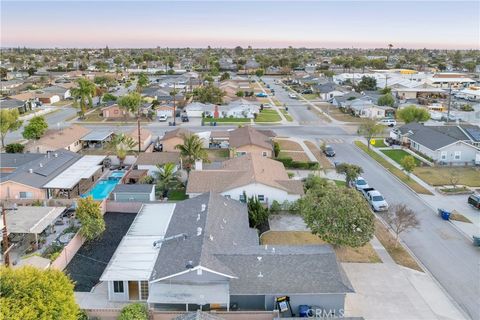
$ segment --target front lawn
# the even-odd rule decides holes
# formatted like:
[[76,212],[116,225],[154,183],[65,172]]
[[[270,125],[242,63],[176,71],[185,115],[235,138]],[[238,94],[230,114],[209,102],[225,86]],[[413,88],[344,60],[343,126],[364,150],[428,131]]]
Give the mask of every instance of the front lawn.
[[303,151],[303,150],[302,146],[298,143],[294,141],[285,139],[275,139],[275,143],[276,141],[279,145],[281,150],[290,151]]
[[209,123],[213,122],[222,123],[233,123],[246,122],[250,122],[250,119],[248,118],[233,118],[227,117],[229,118],[205,118],[203,119],[204,123]]
[[280,110],[287,120],[287,121],[292,122],[293,120],[292,116],[288,113],[288,111],[283,108],[279,108]]
[[401,163],[402,159],[406,156],[412,156],[415,160],[416,166],[418,167],[422,165],[422,162],[418,159],[407,152],[403,150],[399,150],[395,149],[397,150],[379,150],[383,153],[396,162],[401,165]]
[[320,97],[316,94],[302,94],[303,97],[308,100],[314,100],[319,98]]
[[281,117],[280,116],[276,110],[267,110],[263,109],[265,110],[260,111],[255,120],[255,122],[277,122],[281,121]]
[[[326,243],[317,236],[307,231],[270,231],[263,234],[260,239],[261,245],[322,245]],[[334,246],[334,249],[340,262],[353,263],[378,263],[382,262],[369,242],[365,246],[357,248],[343,247]]]
[[452,185],[450,177],[452,176],[452,172],[458,175],[458,182],[455,184],[461,185],[465,185],[471,187],[480,187],[480,169],[473,167],[457,167],[459,168],[451,167],[418,167],[414,169],[413,173],[421,179],[430,185],[435,186],[448,185]]
[[376,142],[373,144],[372,145],[377,148],[380,148],[389,147],[385,144],[384,139],[372,139]]

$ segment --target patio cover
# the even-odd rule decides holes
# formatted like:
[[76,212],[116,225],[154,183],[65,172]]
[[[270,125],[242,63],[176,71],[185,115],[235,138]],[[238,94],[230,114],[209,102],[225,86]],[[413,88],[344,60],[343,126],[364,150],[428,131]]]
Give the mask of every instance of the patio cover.
[[43,186],[43,188],[58,189],[71,189],[82,179],[90,178],[95,172],[101,168],[100,163],[104,160],[106,156],[99,156],[87,155],[84,156],[56,177],[49,182]]
[[44,207],[24,206],[20,206],[15,210],[9,211],[6,216],[7,228],[9,233],[26,234],[38,234],[42,232],[58,218],[64,211],[67,207]]
[[179,304],[196,304],[200,305],[211,304],[229,304],[229,288],[228,283],[202,284],[194,284],[192,283],[182,284],[158,283],[151,284],[147,303]]
[[84,141],[103,141],[105,140],[112,135],[113,135],[113,131],[95,130],[86,135],[79,140]]

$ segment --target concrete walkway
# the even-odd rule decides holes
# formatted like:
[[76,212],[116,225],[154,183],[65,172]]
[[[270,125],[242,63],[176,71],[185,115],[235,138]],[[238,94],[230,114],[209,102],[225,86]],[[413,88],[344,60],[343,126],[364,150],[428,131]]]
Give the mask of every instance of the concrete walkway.
[[45,115],[52,112],[56,111],[58,108],[47,106],[45,107],[41,107],[34,110],[35,111],[24,116],[19,117],[19,120],[25,121],[29,120],[34,117],[37,116]]

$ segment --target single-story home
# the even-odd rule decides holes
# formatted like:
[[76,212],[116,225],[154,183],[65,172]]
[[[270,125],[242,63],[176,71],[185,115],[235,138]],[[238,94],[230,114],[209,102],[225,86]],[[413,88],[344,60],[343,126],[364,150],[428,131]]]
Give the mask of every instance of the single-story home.
[[185,106],[184,110],[186,113],[188,117],[195,118],[200,118],[204,115],[212,115],[213,117],[213,113],[215,109],[215,105],[211,104],[206,104],[198,102],[194,102]]
[[391,107],[385,106],[379,106],[375,104],[368,100],[359,99],[361,100],[355,100],[346,108],[349,110],[356,116],[363,118],[376,119],[390,118],[394,118],[395,113],[395,109]]
[[202,306],[224,310],[262,310],[271,311],[278,308],[276,297],[287,297],[293,310],[297,310],[300,304],[314,305],[338,314],[344,309],[345,295],[354,291],[331,246],[327,245],[311,246],[260,246],[257,230],[249,227],[247,205],[214,193],[205,193],[194,198],[175,203],[144,204],[104,270],[100,280],[107,283],[109,300],[118,302],[141,301],[146,302],[151,310],[165,308],[177,311],[197,310]]
[[238,157],[222,162],[220,168],[216,169],[202,170],[194,170],[190,172],[186,190],[186,192],[190,197],[194,197],[206,192],[217,192],[229,198],[243,202],[246,202],[245,193],[247,197],[257,196],[259,201],[268,206],[275,200],[281,203],[286,200],[292,202],[298,200],[304,193],[302,181],[296,180],[290,180],[283,164],[270,158],[253,153]]
[[41,89],[42,92],[44,93],[48,93],[56,95],[60,97],[60,100],[64,100],[69,98],[71,97],[71,93],[70,89],[63,86],[57,85],[52,85],[54,86],[49,86]]
[[231,152],[232,157],[245,155],[248,154],[253,154],[260,155],[266,157],[273,158],[273,146],[272,137],[259,130],[255,129],[250,126],[243,126],[245,127],[238,128],[229,132],[229,145]]
[[57,130],[50,130],[43,136],[40,139],[31,141],[27,143],[25,148],[26,152],[43,153],[56,150],[62,148],[73,152],[77,152],[81,150],[83,146],[81,139],[92,131],[92,130],[79,125],[73,125]]
[[[142,128],[140,130],[140,146],[142,151],[144,151],[148,149],[152,143],[153,136],[152,132],[146,129]],[[133,150],[138,150],[138,145],[139,140],[138,129],[136,128],[126,134],[129,136],[137,143],[132,149]]]
[[111,196],[114,201],[123,202],[144,202],[155,201],[155,185],[147,184],[117,184],[112,192]]
[[178,149],[174,148],[179,144],[183,144],[183,137],[186,136],[193,134],[192,132],[187,129],[182,128],[178,128],[170,131],[167,131],[160,141],[162,143],[163,147],[163,152],[178,152]]
[[175,163],[179,168],[180,162],[180,152],[146,152],[139,154],[136,161],[134,165],[137,169],[142,170],[148,170],[148,175],[155,176],[155,172],[159,172],[157,165],[161,166],[167,163]]
[[123,118],[127,116],[127,111],[121,107],[117,104],[112,104],[112,105],[104,107],[100,110],[102,111],[102,116],[107,119],[112,119]]
[[471,125],[435,126],[428,126],[417,123],[410,123],[398,128],[393,129],[389,135],[393,138],[409,144],[410,148],[423,154],[432,159],[435,163],[449,165],[480,165],[480,127]]

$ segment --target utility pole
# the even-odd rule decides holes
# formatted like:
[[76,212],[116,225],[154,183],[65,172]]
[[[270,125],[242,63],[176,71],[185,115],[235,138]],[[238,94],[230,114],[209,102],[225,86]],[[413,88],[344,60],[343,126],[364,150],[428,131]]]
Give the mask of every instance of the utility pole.
[[173,90],[173,126],[176,126],[176,84],[174,81]]
[[450,116],[451,100],[452,89],[451,86],[451,82],[449,82],[449,91],[448,102],[447,117],[447,121],[446,119],[447,124],[448,124],[450,120]]
[[4,263],[7,268],[10,264],[9,253],[10,248],[9,247],[8,235],[6,218],[6,214],[5,203],[2,207],[2,214],[3,224],[2,235],[3,251],[3,255]]

